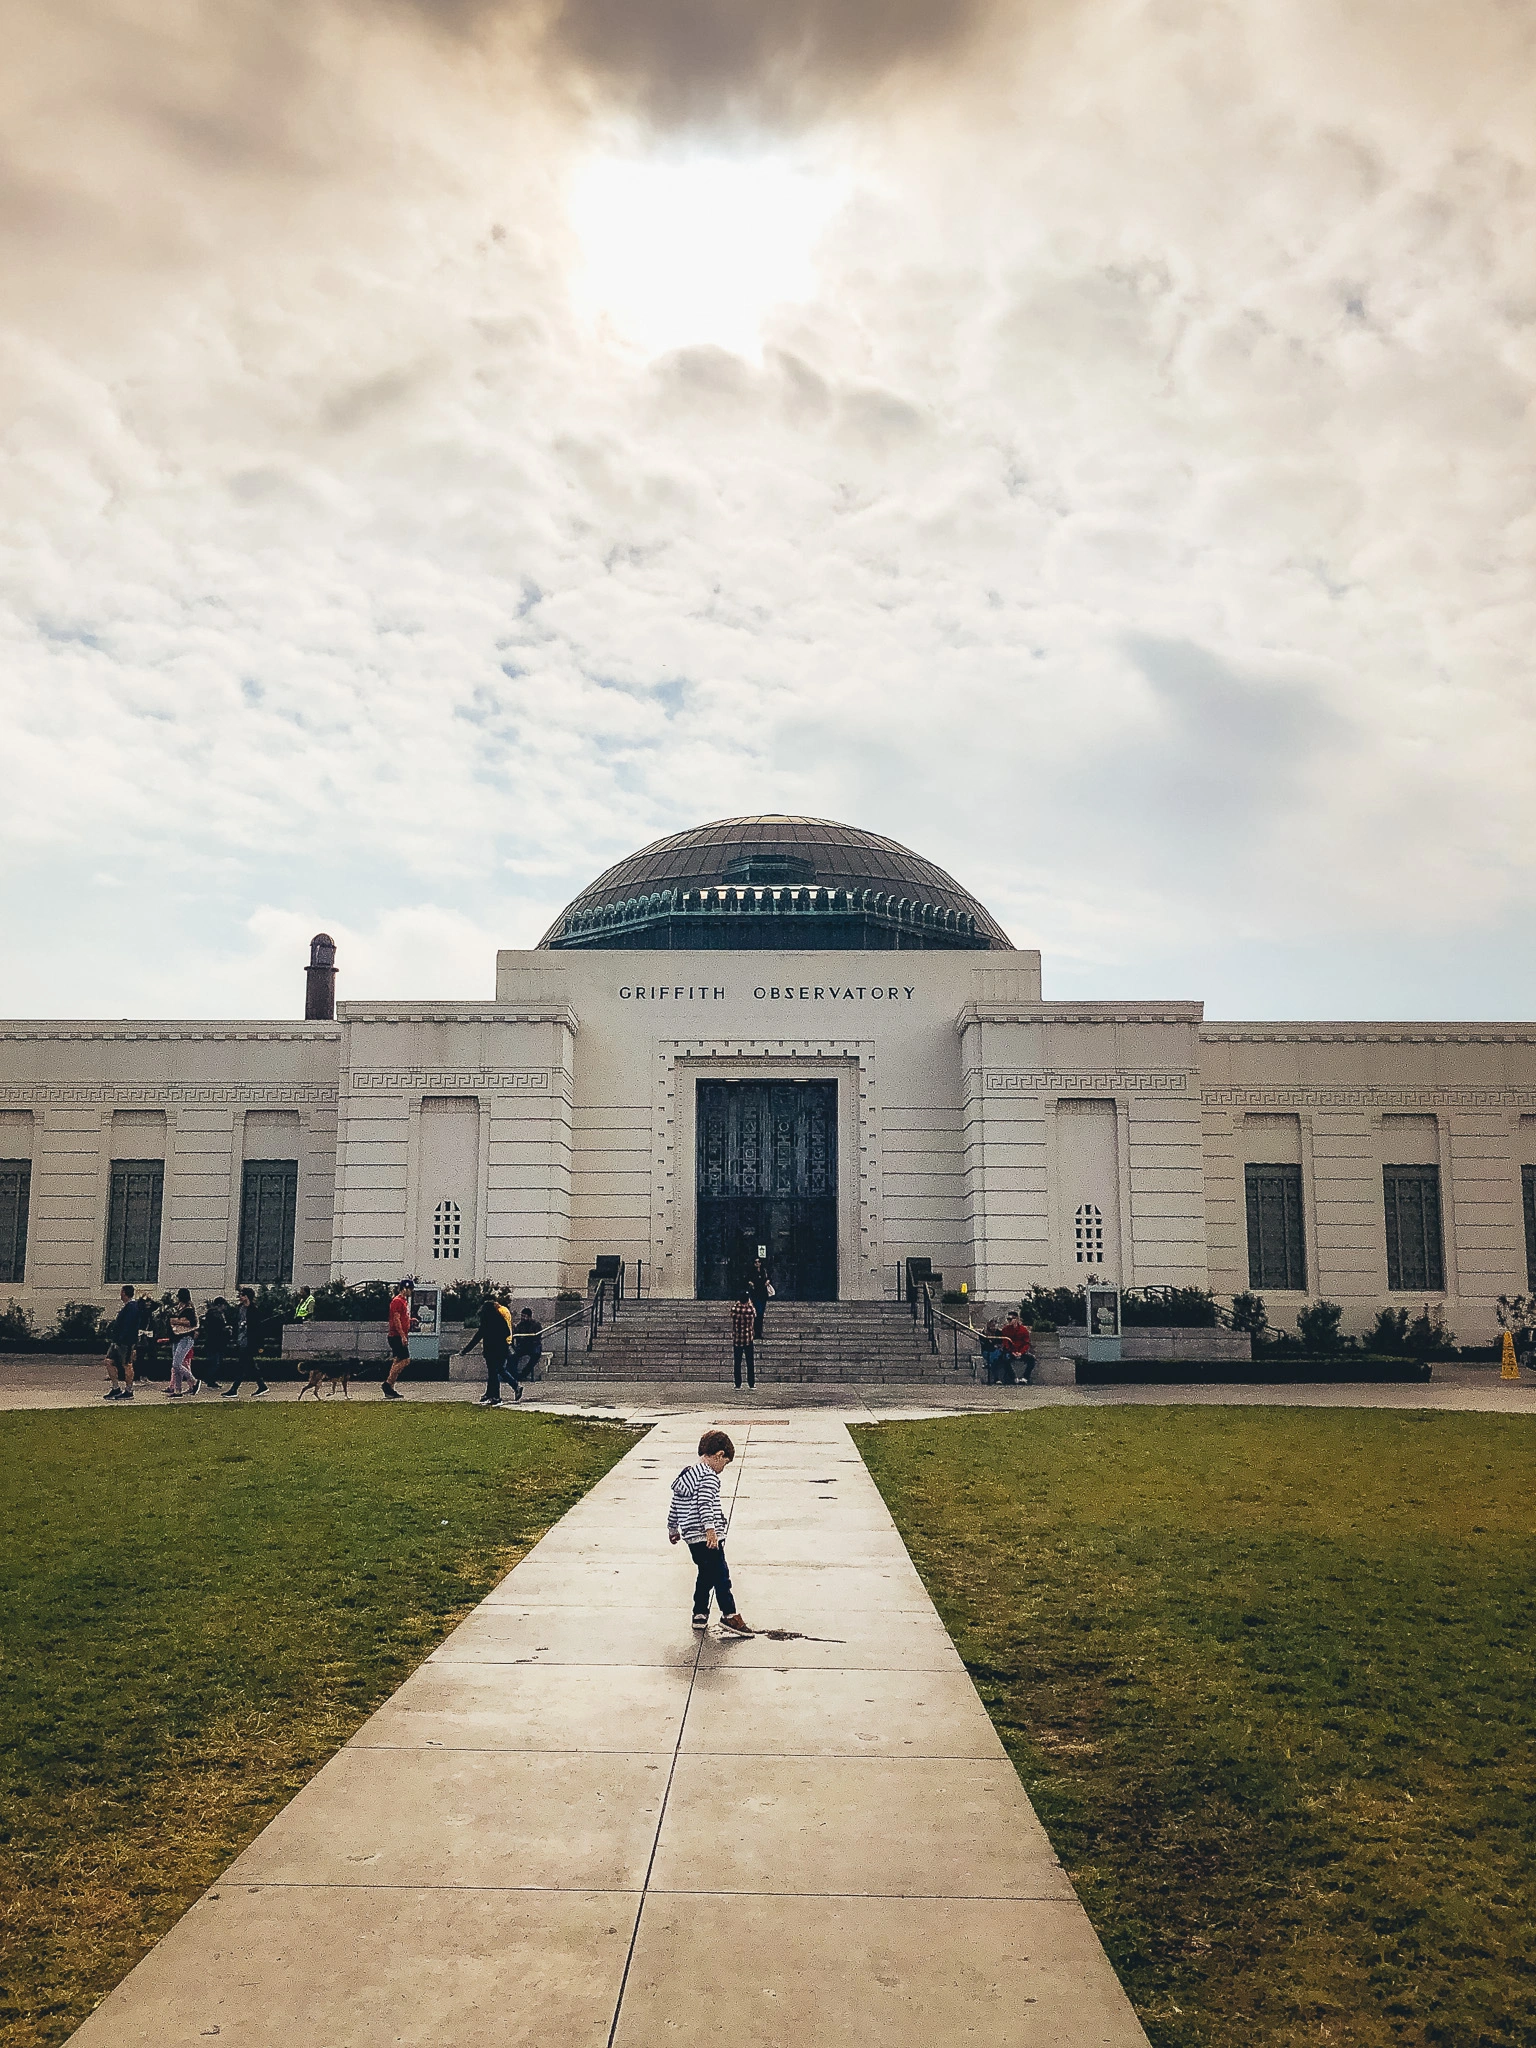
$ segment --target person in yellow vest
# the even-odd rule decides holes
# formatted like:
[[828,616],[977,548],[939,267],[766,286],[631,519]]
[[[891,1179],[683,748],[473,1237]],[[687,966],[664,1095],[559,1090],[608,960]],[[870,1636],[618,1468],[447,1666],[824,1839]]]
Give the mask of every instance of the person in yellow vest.
[[302,1321],[310,1319],[314,1314],[316,1305],[314,1293],[312,1288],[306,1290],[304,1295],[297,1305],[294,1312],[295,1320]]

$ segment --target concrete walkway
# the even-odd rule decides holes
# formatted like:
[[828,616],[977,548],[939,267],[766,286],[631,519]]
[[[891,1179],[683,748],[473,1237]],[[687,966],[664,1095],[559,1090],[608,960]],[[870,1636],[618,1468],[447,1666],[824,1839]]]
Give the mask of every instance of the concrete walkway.
[[[1145,2039],[844,1426],[812,1411],[742,1414],[736,1400],[661,1423],[560,1523],[297,1797],[77,2032],[79,2048],[395,2048],[593,2044],[593,2048],[876,2048],[1145,2048]],[[736,1436],[729,1552],[743,1612],[764,1633],[749,1641],[695,1638],[688,1625],[692,1565],[663,1536],[669,1481],[716,1420]]]
[[[763,1384],[755,1399],[773,1412],[822,1412],[851,1422],[1025,1409],[1052,1406],[1100,1407],[1186,1405],[1423,1409],[1471,1412],[1536,1414],[1536,1373],[1523,1369],[1520,1382],[1502,1383],[1497,1365],[1437,1365],[1432,1382],[1395,1384],[1080,1386],[1038,1383],[1009,1389],[971,1384]],[[123,1407],[101,1399],[108,1380],[99,1361],[57,1360],[43,1353],[0,1358],[0,1411],[96,1407],[113,1416],[166,1407],[191,1415],[219,1409],[219,1397],[211,1392],[171,1404],[164,1396],[163,1383],[144,1383],[134,1402]],[[733,1398],[727,1375],[719,1382],[535,1382],[526,1399],[541,1410],[645,1421],[699,1410]],[[474,1403],[485,1383],[478,1374],[472,1381],[403,1382],[409,1400],[430,1403]],[[264,1403],[297,1404],[300,1382],[274,1382]],[[358,1382],[351,1388],[351,1402],[380,1403],[378,1384]]]

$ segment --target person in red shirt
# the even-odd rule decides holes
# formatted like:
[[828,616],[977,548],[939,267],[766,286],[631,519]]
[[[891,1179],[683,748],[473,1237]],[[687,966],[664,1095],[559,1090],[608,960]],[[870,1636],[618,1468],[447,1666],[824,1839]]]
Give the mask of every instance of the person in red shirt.
[[1015,1312],[1003,1323],[1000,1335],[1015,1366],[1027,1384],[1032,1380],[1037,1361],[1033,1353],[1031,1331]]
[[415,1321],[412,1311],[412,1281],[405,1279],[391,1300],[389,1311],[388,1340],[391,1362],[381,1391],[386,1399],[397,1400],[403,1398],[395,1384],[409,1358],[409,1335]]

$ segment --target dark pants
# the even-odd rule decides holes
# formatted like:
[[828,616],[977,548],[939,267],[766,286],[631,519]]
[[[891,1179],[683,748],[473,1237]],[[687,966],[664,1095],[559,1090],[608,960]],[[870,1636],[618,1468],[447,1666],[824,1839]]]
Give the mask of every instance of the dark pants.
[[492,1401],[499,1401],[502,1376],[508,1365],[509,1354],[506,1348],[486,1345],[484,1351],[487,1376],[486,1394]]
[[514,1340],[505,1376],[509,1381],[518,1382],[535,1377],[535,1370],[539,1362],[541,1351],[532,1349],[525,1341]]
[[742,1367],[745,1360],[748,1387],[755,1387],[754,1348],[751,1342],[744,1345],[739,1343],[734,1346],[734,1371],[735,1385],[739,1388],[742,1384]]
[[715,1593],[721,1615],[726,1616],[737,1612],[723,1544],[711,1549],[706,1542],[692,1542],[688,1547],[697,1569],[693,1606],[694,1616],[708,1615],[711,1590]]
[[754,1319],[754,1339],[761,1339],[764,1332],[764,1319],[767,1297],[753,1297]]
[[249,1346],[239,1346],[236,1352],[235,1377],[227,1391],[232,1393],[238,1391],[245,1378],[254,1376],[259,1387],[266,1384],[255,1365],[253,1348]]
[[211,1348],[204,1351],[198,1366],[199,1375],[204,1385],[211,1388],[219,1388],[221,1384],[221,1376],[225,1368],[224,1354],[222,1350],[216,1350]]

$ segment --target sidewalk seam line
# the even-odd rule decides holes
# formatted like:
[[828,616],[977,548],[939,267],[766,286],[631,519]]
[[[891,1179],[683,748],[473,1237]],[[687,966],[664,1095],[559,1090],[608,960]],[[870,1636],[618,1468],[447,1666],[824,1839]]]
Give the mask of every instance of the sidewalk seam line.
[[[667,1780],[663,1793],[650,1853],[637,1901],[636,1912],[607,2039],[607,2048],[613,2048],[620,2019],[644,1909],[674,1779],[706,1637],[701,1633],[694,1647],[694,1661]],[[734,1513],[740,1475],[739,1467],[735,1476],[727,1522]],[[743,1463],[751,1441],[751,1426],[749,1422],[743,1442]]]

